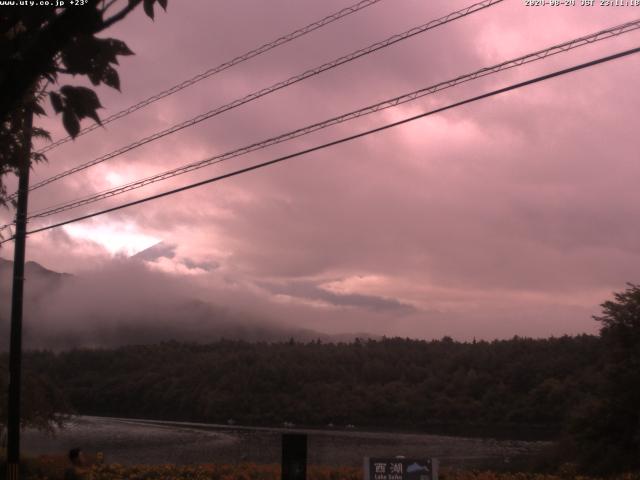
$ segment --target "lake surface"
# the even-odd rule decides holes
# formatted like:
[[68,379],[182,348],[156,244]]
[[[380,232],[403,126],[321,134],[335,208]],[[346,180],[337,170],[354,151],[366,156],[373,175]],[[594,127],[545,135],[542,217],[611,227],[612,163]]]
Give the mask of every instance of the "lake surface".
[[309,463],[336,466],[360,466],[365,456],[393,456],[397,455],[438,458],[442,467],[494,468],[524,461],[540,452],[550,442],[458,437],[420,434],[372,432],[338,429],[317,430],[288,428],[266,428],[180,422],[168,422],[100,417],[78,416],[68,422],[64,429],[52,436],[32,430],[25,431],[22,438],[23,450],[31,454],[63,454],[71,448],[79,447],[88,452],[104,452],[106,462],[128,464],[149,464],[234,463],[238,462],[279,463],[281,454],[281,434],[286,433],[307,433]]

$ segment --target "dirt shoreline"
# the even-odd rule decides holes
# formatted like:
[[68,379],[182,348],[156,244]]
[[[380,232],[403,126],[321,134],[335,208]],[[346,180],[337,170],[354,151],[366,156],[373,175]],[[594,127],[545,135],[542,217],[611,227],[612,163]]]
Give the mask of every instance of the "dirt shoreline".
[[104,451],[106,462],[126,464],[170,464],[182,465],[208,463],[235,463],[248,462],[268,464],[280,463],[281,435],[286,432],[308,433],[309,464],[336,466],[361,466],[364,456],[393,456],[397,455],[438,458],[443,466],[466,468],[500,467],[530,458],[548,446],[549,442],[460,437],[409,433],[377,432],[350,430],[326,430],[231,426],[185,422],[165,422],[130,419],[77,416],[53,437],[31,430],[25,431],[23,438],[24,450],[32,454],[56,454],[78,446],[90,452]]

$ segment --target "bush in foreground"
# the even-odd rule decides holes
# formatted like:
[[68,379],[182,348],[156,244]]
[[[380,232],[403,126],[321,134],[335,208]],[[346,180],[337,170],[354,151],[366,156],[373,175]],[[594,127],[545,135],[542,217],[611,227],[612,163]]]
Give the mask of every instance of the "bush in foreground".
[[[239,464],[167,465],[146,465],[126,466],[115,464],[94,465],[88,473],[87,478],[93,480],[280,480],[281,476],[280,465],[243,463]],[[489,471],[482,472],[444,469],[440,474],[440,480],[603,480],[599,477],[589,477],[576,475],[574,470],[564,468],[555,475],[531,473],[500,473]],[[31,459],[26,462],[28,472],[26,480],[54,480],[64,478],[64,471],[67,464],[62,457],[43,456],[36,459]],[[355,467],[339,467],[309,466],[307,476],[309,480],[362,480],[362,469]],[[607,477],[609,480],[640,480],[640,472]]]

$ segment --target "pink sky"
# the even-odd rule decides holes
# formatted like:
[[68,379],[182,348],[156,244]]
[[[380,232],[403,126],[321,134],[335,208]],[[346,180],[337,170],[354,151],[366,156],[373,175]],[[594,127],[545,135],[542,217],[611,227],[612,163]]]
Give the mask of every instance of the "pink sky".
[[[428,338],[450,335],[457,339],[596,333],[598,305],[630,282],[640,282],[639,161],[638,120],[640,59],[637,55],[512,92],[242,176],[29,238],[28,257],[52,269],[81,275],[107,268],[114,257],[132,254],[162,240],[165,244],[145,261],[152,272],[194,283],[199,298],[234,309],[246,309],[286,323],[330,333],[355,331]],[[307,80],[33,193],[30,208],[35,210],[200,159],[639,17],[640,7],[527,7],[521,0],[508,0],[495,6]],[[172,0],[167,13],[159,13],[152,23],[139,10],[108,33],[124,40],[137,55],[121,60],[122,93],[100,89],[104,117],[146,97],[350,4],[344,0],[244,0],[240,1]],[[35,167],[33,183],[145,136],[276,82],[472,3],[458,0],[385,0],[374,6],[227,71],[49,153],[49,163]],[[58,221],[302,149],[561,68],[638,46],[640,35],[637,31],[442,92],[433,96],[112,199],[55,217]],[[62,133],[59,117],[41,121],[57,139]],[[2,256],[9,259],[13,249],[5,244]],[[2,211],[3,224],[12,215]]]

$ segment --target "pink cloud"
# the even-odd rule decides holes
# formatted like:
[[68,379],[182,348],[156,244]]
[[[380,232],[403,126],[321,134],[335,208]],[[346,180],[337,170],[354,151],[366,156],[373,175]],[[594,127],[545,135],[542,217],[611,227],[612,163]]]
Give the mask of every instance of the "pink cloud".
[[[356,330],[429,337],[451,334],[460,338],[523,335],[541,336],[595,331],[590,317],[608,294],[636,278],[640,264],[634,206],[639,205],[636,118],[640,95],[629,82],[640,74],[637,58],[631,57],[473,104],[386,132],[210,186],[102,217],[100,223],[133,223],[143,234],[178,245],[181,257],[218,263],[217,273],[236,286],[234,299],[260,297],[277,317],[327,331]],[[33,210],[108,187],[110,177],[138,178],[234,148],[634,18],[636,8],[533,8],[516,1],[502,4],[304,82],[145,147],[33,194]],[[424,2],[407,0],[382,3],[257,59],[237,67],[52,152],[49,164],[37,167],[33,180],[41,179],[301,71],[468,4],[462,1]],[[138,55],[122,60],[123,93],[100,91],[107,114],[344,6],[344,2],[235,2],[222,8],[204,0],[193,0],[149,23],[140,12],[113,29],[114,36],[123,38]],[[418,112],[636,45],[638,31],[458,87],[384,113],[346,124],[93,206],[80,209],[77,214],[173,187],[389,122]],[[56,232],[30,238],[29,256],[55,268],[70,270],[104,262],[106,253],[91,242],[69,249]],[[316,309],[320,294],[309,286],[344,285],[358,278],[385,278],[380,286],[354,283],[348,293],[415,306],[416,312],[373,311],[356,305]],[[60,135],[59,118],[51,118],[44,125]],[[287,286],[287,292],[264,289],[265,282]],[[219,282],[207,274],[197,281]]]

